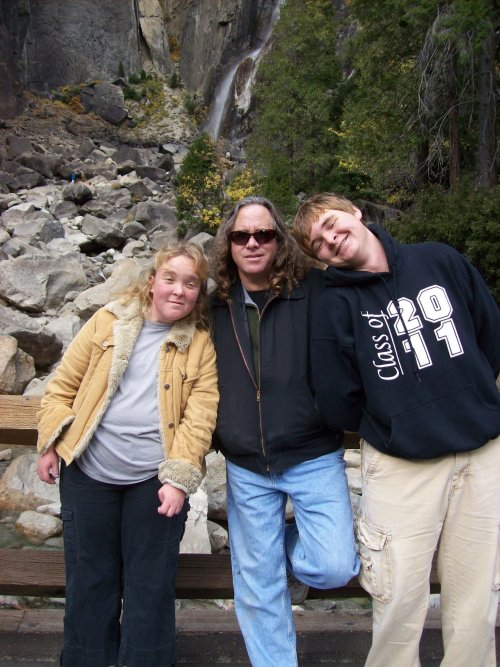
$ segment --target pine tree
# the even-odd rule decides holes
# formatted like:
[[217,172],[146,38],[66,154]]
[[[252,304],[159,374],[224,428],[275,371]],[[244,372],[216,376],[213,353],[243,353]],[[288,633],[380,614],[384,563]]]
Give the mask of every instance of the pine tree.
[[262,61],[254,91],[257,107],[255,127],[247,147],[247,152],[251,163],[264,174],[264,191],[284,212],[293,211],[297,202],[294,196],[301,191],[311,192],[334,187],[339,170],[336,163],[337,131],[345,88],[342,83],[341,69],[336,53],[337,31],[332,0],[287,0],[282,7],[280,18],[275,28],[272,48]]

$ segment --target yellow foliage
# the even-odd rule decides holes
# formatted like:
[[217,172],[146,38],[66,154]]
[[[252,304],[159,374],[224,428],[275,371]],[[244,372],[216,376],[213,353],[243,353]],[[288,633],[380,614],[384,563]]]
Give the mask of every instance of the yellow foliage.
[[225,191],[225,198],[229,205],[233,206],[235,204],[244,197],[257,194],[262,189],[262,181],[258,175],[252,170],[248,168],[236,175],[227,187]]

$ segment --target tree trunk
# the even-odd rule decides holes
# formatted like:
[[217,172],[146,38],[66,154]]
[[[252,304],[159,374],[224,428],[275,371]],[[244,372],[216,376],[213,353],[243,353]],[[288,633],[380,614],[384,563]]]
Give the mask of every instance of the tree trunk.
[[496,88],[495,75],[495,62],[496,36],[493,28],[485,38],[484,50],[480,55],[478,61],[478,74],[477,78],[478,90],[478,108],[479,132],[477,162],[477,180],[480,185],[492,189],[496,183],[496,140],[495,127],[496,105],[495,92]]
[[459,102],[457,90],[457,61],[456,54],[453,54],[448,63],[448,94],[449,116],[449,186],[451,191],[456,190],[460,177],[460,155],[459,132]]

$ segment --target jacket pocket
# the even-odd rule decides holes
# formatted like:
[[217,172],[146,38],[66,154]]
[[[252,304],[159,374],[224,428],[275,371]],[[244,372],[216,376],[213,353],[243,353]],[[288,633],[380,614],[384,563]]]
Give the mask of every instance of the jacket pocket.
[[64,551],[65,561],[68,563],[76,563],[76,550],[75,529],[73,517],[73,510],[62,507],[61,510],[61,518],[63,522],[63,529]]
[[390,551],[390,534],[382,528],[370,523],[364,516],[356,520],[356,529],[359,546],[359,553],[362,567],[359,576],[360,583],[374,599],[384,602],[389,602],[392,598],[392,577]]
[[185,369],[179,369],[181,377],[181,415],[183,414],[193,387],[195,383],[199,377],[199,367],[188,367]]
[[407,411],[393,416],[391,422],[391,432],[388,444],[389,449],[408,458],[436,458],[454,451],[471,451],[483,445],[498,434],[499,408],[483,401],[477,394],[473,387],[469,386],[454,393],[414,407]]

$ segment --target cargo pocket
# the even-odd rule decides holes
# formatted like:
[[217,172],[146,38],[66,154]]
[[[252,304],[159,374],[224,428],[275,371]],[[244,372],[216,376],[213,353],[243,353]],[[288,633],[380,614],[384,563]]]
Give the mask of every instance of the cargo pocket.
[[359,580],[364,589],[374,598],[383,602],[389,602],[392,598],[392,584],[390,554],[390,537],[387,531],[367,521],[365,517],[361,517],[356,522],[356,529],[359,546],[359,553],[362,567],[359,576]]
[[65,563],[75,563],[76,559],[75,529],[73,518],[73,510],[71,509],[61,508],[61,518],[63,522],[63,531],[64,551]]

